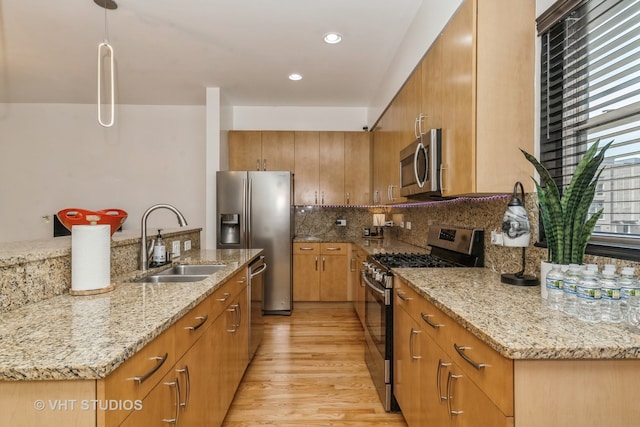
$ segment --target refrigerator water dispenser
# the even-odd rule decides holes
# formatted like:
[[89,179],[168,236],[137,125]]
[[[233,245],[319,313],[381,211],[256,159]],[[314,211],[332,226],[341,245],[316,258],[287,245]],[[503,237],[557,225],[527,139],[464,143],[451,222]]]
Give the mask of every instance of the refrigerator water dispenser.
[[240,214],[220,214],[220,233],[221,231],[220,240],[220,244],[240,244]]

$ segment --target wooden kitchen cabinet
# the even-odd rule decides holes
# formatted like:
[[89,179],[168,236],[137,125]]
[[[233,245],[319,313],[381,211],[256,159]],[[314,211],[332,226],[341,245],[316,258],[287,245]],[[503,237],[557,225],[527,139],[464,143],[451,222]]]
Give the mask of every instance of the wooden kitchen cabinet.
[[[394,282],[395,323],[394,328],[394,393],[409,426],[435,425],[442,426],[472,426],[479,427],[514,426],[513,362],[501,356],[467,332],[409,287],[401,279]],[[461,348],[462,354],[455,350],[454,344]]]
[[372,203],[371,192],[371,132],[344,132],[344,179],[345,205],[368,205]]
[[228,136],[229,150],[229,171],[235,171],[294,171],[294,133],[291,131],[230,131]]
[[294,247],[293,263],[294,301],[348,301],[348,277],[349,263],[347,251],[348,243],[305,243],[295,242]]
[[354,310],[363,328],[365,327],[365,321],[364,317],[365,313],[365,298],[366,291],[365,286],[361,279],[363,266],[363,262],[366,261],[367,253],[356,244],[352,244],[351,247],[350,270],[349,277],[351,293],[351,299],[353,303]]
[[[121,426],[159,425],[178,418],[181,426],[221,425],[248,364],[248,325],[247,274],[246,269],[235,275],[214,293],[184,316],[170,329],[175,349],[171,353],[180,358],[175,364],[171,363],[169,371],[160,381],[153,382],[150,376],[148,385],[153,387],[142,401],[142,410],[132,410]],[[114,419],[106,420],[105,426],[118,425]],[[119,373],[116,379],[128,373],[129,368],[120,374],[120,367],[114,374]],[[133,358],[148,358],[145,354]],[[135,396],[141,400],[144,393]],[[154,348],[160,346],[153,340]],[[161,337],[166,341],[165,332]],[[129,360],[123,366],[128,367]]]
[[399,181],[399,153],[393,143],[393,136],[390,127],[391,118],[385,113],[374,129],[373,132],[373,184],[372,195],[374,204],[386,204],[391,203],[392,195],[390,194],[394,191],[398,194],[398,189],[393,187],[395,181]]
[[[533,171],[518,148],[533,152],[534,145],[534,88],[530,82],[534,80],[535,27],[531,24],[535,19],[535,2],[516,3],[506,0],[483,2],[476,0],[465,0],[442,33],[439,41],[442,64],[442,97],[443,195],[457,195],[475,193],[507,193],[512,191],[513,183],[520,180],[529,192],[532,188],[531,175]],[[499,174],[495,173],[496,164],[501,168]]]
[[345,178],[344,137],[344,132],[327,132],[300,131],[295,133],[295,205],[345,205],[344,176]]

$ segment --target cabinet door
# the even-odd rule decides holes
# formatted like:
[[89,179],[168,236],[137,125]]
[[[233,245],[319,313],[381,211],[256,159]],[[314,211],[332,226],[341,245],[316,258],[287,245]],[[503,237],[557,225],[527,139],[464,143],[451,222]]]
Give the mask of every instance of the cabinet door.
[[295,170],[294,174],[295,184],[295,205],[313,205],[318,204],[320,199],[318,191],[319,183],[319,132],[295,132]]
[[442,119],[442,84],[443,80],[442,69],[442,40],[439,36],[431,46],[428,51],[423,60],[421,70],[422,87],[421,102],[421,110],[424,116],[423,123],[423,130],[428,130],[434,128],[440,128],[443,126]]
[[313,254],[305,255],[296,253],[293,257],[293,293],[294,301],[320,301],[320,271],[319,266],[320,260],[318,254]]
[[348,296],[347,278],[348,270],[348,258],[346,254],[338,255],[329,255],[323,254],[321,257],[321,267],[320,298],[321,301],[348,301]]
[[228,135],[229,153],[229,171],[245,171],[262,170],[262,137],[260,131],[230,131]]
[[177,373],[171,370],[160,381],[142,401],[140,410],[133,410],[129,416],[119,425],[122,427],[132,427],[177,424],[180,416],[179,409],[180,394],[185,385],[179,378]]
[[422,415],[421,406],[421,383],[423,379],[420,374],[423,361],[420,336],[422,332],[419,325],[402,309],[396,309],[394,319],[394,393],[407,423],[411,426],[425,425],[420,420]]
[[453,364],[447,373],[446,388],[448,399],[447,411],[451,416],[451,427],[509,427],[513,426],[514,421],[513,417],[506,417],[497,407],[463,372],[457,365]]
[[346,205],[366,205],[372,203],[371,194],[371,133],[367,132],[344,132],[344,150],[345,178],[344,176],[345,201]]
[[345,202],[344,180],[345,176],[344,137],[344,132],[323,132],[319,132],[319,171],[323,171],[319,176],[319,187],[320,197],[319,204],[328,205],[343,205]]
[[262,131],[262,170],[277,171],[289,171],[294,172],[294,131]]
[[384,204],[389,203],[389,191],[392,184],[394,171],[393,162],[398,163],[395,169],[399,169],[399,157],[399,153],[393,154],[395,149],[392,139],[392,134],[389,128],[390,120],[386,112],[376,127],[373,132],[373,168],[374,172],[373,179],[373,204]]
[[442,150],[443,162],[442,189],[443,195],[455,195],[475,192],[476,160],[475,127],[475,77],[474,62],[475,40],[475,1],[464,1],[441,35],[442,51],[442,92],[447,102],[443,102],[442,121]]
[[179,379],[181,387],[179,425],[186,426],[195,426],[204,425],[213,426],[220,422],[220,416],[210,402],[209,397],[218,392],[214,378],[216,365],[221,360],[215,355],[216,351],[210,335],[215,333],[210,327],[175,366],[175,375]]

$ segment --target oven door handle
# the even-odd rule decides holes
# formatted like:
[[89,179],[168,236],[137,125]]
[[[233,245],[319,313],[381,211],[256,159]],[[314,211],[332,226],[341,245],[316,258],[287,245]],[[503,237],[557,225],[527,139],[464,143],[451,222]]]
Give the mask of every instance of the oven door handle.
[[380,295],[384,297],[385,296],[385,292],[384,290],[380,290],[376,285],[369,281],[365,274],[363,277],[366,285],[372,290]]

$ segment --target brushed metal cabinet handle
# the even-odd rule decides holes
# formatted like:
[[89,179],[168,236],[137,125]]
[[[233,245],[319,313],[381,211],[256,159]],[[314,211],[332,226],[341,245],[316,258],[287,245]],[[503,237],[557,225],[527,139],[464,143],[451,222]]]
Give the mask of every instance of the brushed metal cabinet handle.
[[432,322],[429,318],[432,317],[434,317],[434,315],[432,315],[424,313],[421,312],[421,316],[424,322],[428,324],[430,326],[435,329],[445,326],[444,324],[440,324]]
[[164,385],[171,387],[175,387],[175,395],[176,403],[175,408],[176,406],[175,414],[174,418],[170,419],[162,419],[162,422],[171,424],[178,425],[179,414],[180,404],[180,388],[179,379],[175,377],[175,380],[171,382],[165,382]]
[[454,344],[454,348],[457,353],[468,363],[473,366],[476,370],[480,370],[490,365],[476,362],[468,356],[465,352],[465,350],[470,350],[471,348],[472,347],[464,346],[458,346],[455,342]]
[[412,360],[418,360],[422,358],[422,356],[419,356],[415,355],[414,350],[414,336],[421,333],[422,331],[411,328],[411,330],[409,338],[409,342],[410,356]]
[[168,357],[167,351],[163,356],[155,356],[148,359],[157,361],[155,366],[145,374],[141,376],[137,376],[128,379],[134,381],[138,384],[141,384],[149,378],[164,364]]
[[176,372],[185,376],[186,385],[185,398],[184,402],[180,402],[180,407],[185,408],[187,408],[188,404],[190,400],[190,375],[188,367],[188,365],[186,365],[181,369],[177,369]]
[[204,315],[206,316],[196,316],[195,319],[200,321],[197,325],[184,327],[185,330],[195,331],[204,325],[208,319],[208,315]]
[[456,380],[462,378],[462,375],[458,375],[454,374],[450,371],[448,372],[447,387],[447,404],[450,417],[460,415],[465,412],[461,410],[452,410],[452,403],[453,395],[452,397],[453,380]]

